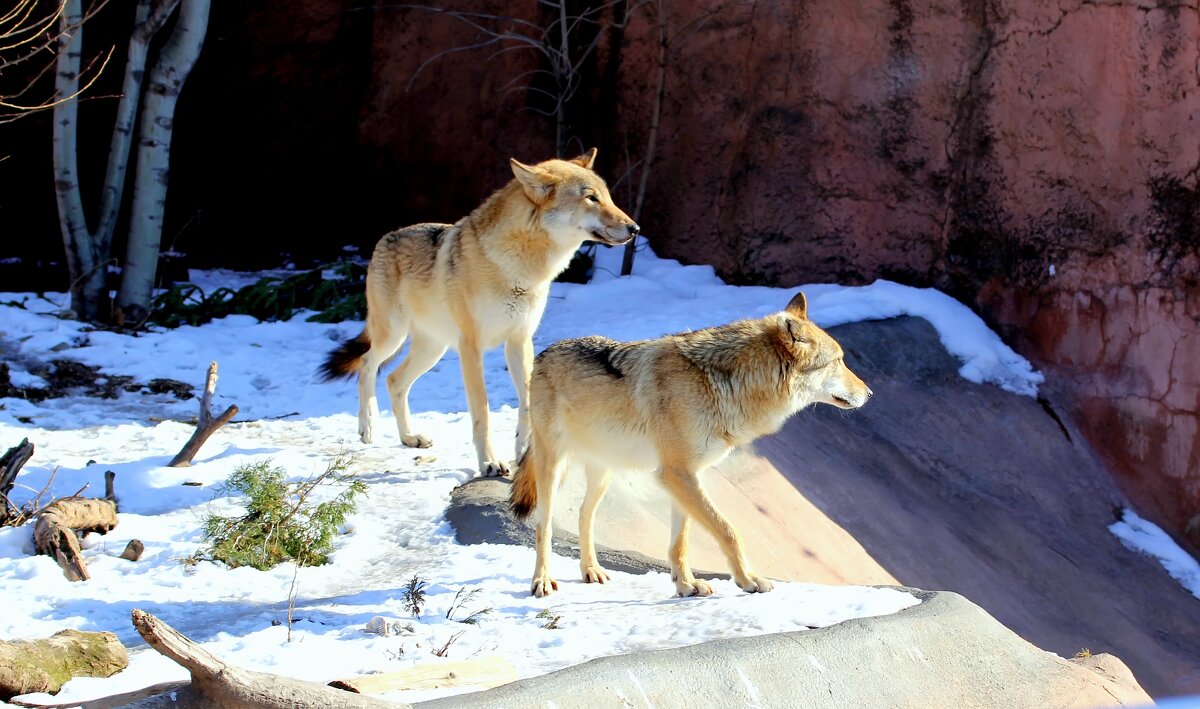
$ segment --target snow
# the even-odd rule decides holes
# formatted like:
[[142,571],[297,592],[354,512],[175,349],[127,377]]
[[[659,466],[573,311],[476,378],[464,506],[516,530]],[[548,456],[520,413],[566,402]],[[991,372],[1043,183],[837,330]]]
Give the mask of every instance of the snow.
[[1109,529],[1127,548],[1157,559],[1170,576],[1175,579],[1194,596],[1200,599],[1200,562],[1179,546],[1163,529],[1140,517],[1132,509],[1123,509],[1121,520],[1110,525]]
[[[19,505],[47,485],[49,495],[102,495],[104,471],[115,471],[121,524],[105,537],[91,537],[85,554],[92,580],[70,584],[47,556],[33,556],[30,527],[0,529],[0,638],[37,638],[68,628],[113,631],[131,651],[130,668],[110,679],[73,679],[55,702],[107,695],[186,676],[182,669],[145,647],[128,620],[134,607],[154,613],[232,664],[317,681],[396,669],[438,660],[432,653],[460,633],[446,652],[449,659],[503,655],[527,678],[600,656],[692,644],[722,638],[827,626],[850,618],[893,613],[916,602],[910,595],[887,589],[778,582],[773,593],[745,595],[730,581],[715,581],[713,598],[676,599],[668,576],[654,573],[638,576],[615,572],[606,586],[581,584],[576,560],[554,557],[551,566],[562,590],[542,600],[529,596],[533,550],[503,545],[459,546],[443,516],[452,488],[474,476],[474,454],[456,354],[451,352],[413,387],[412,401],[420,431],[434,439],[432,450],[403,449],[388,411],[372,446],[357,441],[357,393],[353,383],[320,383],[315,370],[331,347],[359,333],[361,323],[305,323],[304,313],[287,322],[259,323],[247,316],[231,316],[205,325],[131,335],[100,331],[55,316],[67,307],[67,295],[0,294],[0,352],[20,386],[38,382],[28,363],[66,357],[145,383],[158,377],[201,385],[210,359],[220,362],[215,409],[238,404],[236,420],[209,440],[189,469],[163,467],[191,433],[198,402],[142,390],[103,400],[77,395],[35,403],[15,398],[0,399],[0,449],[27,437],[38,446],[12,494]],[[269,460],[297,480],[319,473],[337,456],[347,456],[369,488],[326,566],[298,569],[286,564],[268,571],[181,562],[203,546],[201,518],[209,511],[231,512],[237,501],[216,495],[219,485],[239,465]],[[629,341],[779,311],[798,289],[727,286],[706,266],[684,266],[642,250],[634,277],[615,279],[620,251],[602,252],[600,276],[590,285],[556,284],[534,345],[538,351],[560,338],[599,334]],[[910,314],[930,320],[970,381],[989,382],[1023,395],[1035,395],[1041,377],[964,306],[940,292],[881,281],[857,289],[828,284],[805,285],[811,318],[823,326]],[[496,445],[514,439],[516,398],[499,349],[486,355],[485,370]],[[460,588],[480,590],[463,611],[491,608],[476,625],[444,617]],[[191,279],[206,290],[255,282],[261,274],[194,272]],[[428,582],[426,607],[415,620],[404,609],[402,588],[414,574]],[[375,615],[414,624],[414,632],[384,637],[362,630]],[[141,562],[123,561],[118,555],[133,537],[146,544]],[[462,690],[393,693],[392,698],[417,701]],[[297,592],[289,643],[286,608],[294,577]],[[542,610],[559,617],[557,629],[546,628]]]

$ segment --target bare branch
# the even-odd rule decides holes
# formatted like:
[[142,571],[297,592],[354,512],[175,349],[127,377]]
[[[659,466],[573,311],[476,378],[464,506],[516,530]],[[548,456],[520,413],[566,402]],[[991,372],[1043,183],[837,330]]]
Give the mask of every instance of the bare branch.
[[220,416],[214,417],[211,408],[212,397],[215,393],[218,364],[214,361],[209,364],[204,392],[200,401],[200,414],[194,434],[168,465],[168,467],[186,467],[190,465],[192,460],[202,445],[206,442],[209,437],[237,414],[239,408],[235,405],[230,405]]

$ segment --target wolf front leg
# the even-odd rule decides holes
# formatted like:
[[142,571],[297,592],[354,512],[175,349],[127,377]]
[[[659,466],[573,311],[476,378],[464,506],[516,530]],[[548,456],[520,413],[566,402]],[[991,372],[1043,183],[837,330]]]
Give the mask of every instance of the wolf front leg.
[[492,450],[489,429],[489,410],[483,372],[482,352],[474,341],[464,338],[459,349],[461,369],[473,426],[473,439],[477,454],[479,470],[484,477],[507,475],[510,471],[507,465],[497,460]]
[[523,333],[512,336],[506,342],[505,349],[506,361],[519,401],[514,462],[520,460],[528,444],[530,432],[529,403],[529,385],[533,362],[533,346],[531,336]]
[[[687,516],[695,518],[709,530],[719,542],[731,568],[735,582],[746,592],[766,592],[772,590],[773,584],[767,579],[751,571],[739,537],[735,529],[716,509],[711,500],[702,488],[697,471],[687,466],[672,465],[663,467],[663,482],[676,503]],[[686,524],[682,531],[686,531]]]
[[713,591],[709,584],[694,577],[687,559],[688,538],[690,530],[690,517],[680,509],[677,504],[672,503],[672,539],[668,555],[672,579],[675,583],[678,596],[683,597],[712,595]]

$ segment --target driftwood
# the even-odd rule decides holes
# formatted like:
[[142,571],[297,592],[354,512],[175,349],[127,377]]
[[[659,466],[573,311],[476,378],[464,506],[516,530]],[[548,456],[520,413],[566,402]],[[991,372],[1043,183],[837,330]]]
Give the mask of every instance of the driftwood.
[[211,407],[216,386],[218,365],[216,361],[212,361],[208,369],[204,391],[200,401],[200,411],[196,429],[192,436],[167,466],[172,467],[186,467],[190,465],[192,460],[198,451],[211,435],[228,422],[238,413],[237,405],[231,405],[219,416],[214,417]]
[[6,701],[17,695],[35,692],[56,693],[65,682],[76,676],[107,677],[127,668],[128,659],[125,649],[112,632],[84,632],[73,630],[64,630],[47,639],[32,641],[0,642],[0,700]]
[[189,670],[193,679],[189,686],[176,692],[169,706],[185,709],[189,707],[221,707],[227,709],[297,708],[370,709],[385,707],[394,709],[408,705],[376,699],[314,683],[306,682],[271,674],[245,670],[227,664],[151,614],[137,609],[132,611],[132,624],[151,647]]
[[117,506],[113,484],[116,474],[108,470],[105,475],[106,483],[106,497],[102,499],[65,498],[53,502],[38,513],[34,529],[35,550],[56,560],[67,578],[72,581],[89,580],[90,576],[83,560],[79,537],[93,532],[105,534],[117,525]]
[[366,694],[375,694],[398,690],[430,689],[465,686],[489,688],[509,683],[518,679],[518,673],[510,661],[498,656],[470,660],[439,662],[432,662],[399,671],[366,675],[333,681],[328,685],[339,689]]
[[3,505],[0,509],[0,526],[13,518],[21,516],[21,511],[12,504],[9,498],[9,494],[15,482],[15,478],[24,464],[32,457],[35,447],[26,437],[19,445],[9,449],[0,459],[0,495],[3,499]]

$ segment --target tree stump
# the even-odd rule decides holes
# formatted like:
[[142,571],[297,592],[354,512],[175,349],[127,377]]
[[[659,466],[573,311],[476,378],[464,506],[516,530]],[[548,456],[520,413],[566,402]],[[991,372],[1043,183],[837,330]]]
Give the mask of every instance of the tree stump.
[[117,508],[114,500],[98,499],[66,498],[50,504],[39,513],[34,530],[35,549],[37,553],[47,555],[56,560],[67,578],[72,581],[88,580],[90,576],[84,562],[77,533],[106,533],[117,525]]
[[128,659],[125,649],[112,632],[84,632],[73,630],[64,630],[47,639],[32,641],[0,642],[0,700],[6,701],[17,695],[35,692],[56,693],[65,682],[76,676],[107,677],[127,668]]
[[209,437],[230,420],[238,413],[238,406],[230,405],[220,416],[214,417],[211,407],[216,385],[218,365],[216,361],[212,361],[209,366],[206,378],[205,389],[200,401],[200,411],[196,430],[188,441],[175,457],[169,462],[168,467],[186,467],[190,465],[193,458]]

